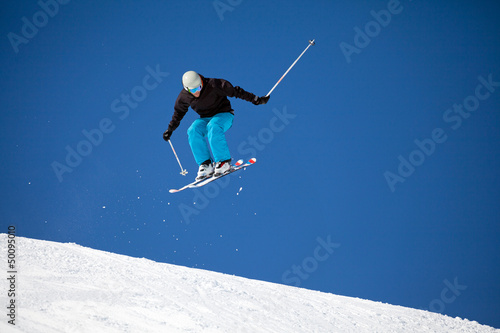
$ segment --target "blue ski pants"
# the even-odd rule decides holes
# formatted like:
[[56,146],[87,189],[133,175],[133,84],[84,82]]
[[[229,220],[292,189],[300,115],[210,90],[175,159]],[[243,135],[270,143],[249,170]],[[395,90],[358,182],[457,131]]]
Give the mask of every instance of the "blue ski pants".
[[223,161],[231,159],[230,153],[225,136],[225,132],[231,128],[234,119],[234,115],[228,112],[216,114],[212,117],[200,118],[194,121],[188,130],[188,140],[192,150],[196,163],[200,165],[207,160],[211,160],[211,156],[205,139],[207,137],[215,162]]

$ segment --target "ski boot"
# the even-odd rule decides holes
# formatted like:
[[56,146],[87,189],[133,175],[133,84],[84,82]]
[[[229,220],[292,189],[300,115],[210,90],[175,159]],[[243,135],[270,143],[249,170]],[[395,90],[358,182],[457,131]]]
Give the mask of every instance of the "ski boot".
[[220,176],[230,171],[231,169],[231,161],[229,158],[229,160],[218,162],[215,165],[214,176]]
[[210,160],[206,160],[208,161],[203,162],[199,167],[198,173],[197,174],[196,181],[200,181],[207,178],[211,177],[214,173],[214,169],[212,164]]

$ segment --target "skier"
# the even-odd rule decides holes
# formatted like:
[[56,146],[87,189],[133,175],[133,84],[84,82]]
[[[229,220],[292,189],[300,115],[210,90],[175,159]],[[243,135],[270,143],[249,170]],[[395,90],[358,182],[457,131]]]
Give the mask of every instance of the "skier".
[[[183,89],[178,96],[174,108],[174,113],[167,129],[162,136],[167,143],[190,107],[201,116],[195,120],[188,129],[188,140],[196,162],[200,166],[195,180],[202,180],[213,175],[217,176],[228,172],[231,167],[231,157],[224,133],[232,127],[234,112],[227,97],[236,97],[251,102],[255,105],[267,104],[269,96],[259,97],[242,89],[238,86],[234,87],[231,83],[223,79],[207,78],[193,71],[187,71],[182,78]],[[215,161],[214,166],[205,138],[207,138]]]

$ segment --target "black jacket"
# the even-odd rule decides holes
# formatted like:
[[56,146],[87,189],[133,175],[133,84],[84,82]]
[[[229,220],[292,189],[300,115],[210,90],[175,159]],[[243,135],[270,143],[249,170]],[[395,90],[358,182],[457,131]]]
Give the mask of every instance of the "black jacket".
[[187,112],[189,107],[199,114],[201,118],[214,116],[216,114],[226,112],[235,113],[227,97],[236,97],[250,102],[254,101],[256,97],[254,94],[247,92],[238,86],[234,87],[231,83],[223,79],[207,78],[200,75],[203,82],[203,87],[198,98],[196,98],[190,93],[184,89],[180,93],[175,103],[173,116],[168,128],[172,132],[179,126],[181,121]]

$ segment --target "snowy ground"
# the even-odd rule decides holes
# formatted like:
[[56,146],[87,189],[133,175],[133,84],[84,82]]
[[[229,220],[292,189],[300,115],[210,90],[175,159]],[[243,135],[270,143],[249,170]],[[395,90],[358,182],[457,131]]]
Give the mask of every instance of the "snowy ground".
[[[496,329],[466,320],[418,310],[248,279],[197,269],[188,268],[99,251],[74,244],[66,244],[16,237],[16,315],[15,326],[8,324],[7,305],[10,299],[7,295],[9,281],[5,278],[0,279],[2,318],[0,322],[0,332],[93,332],[288,332],[500,332]],[[0,248],[7,249],[7,234],[0,234]],[[3,250],[0,256],[3,268],[7,266],[7,252]]]

